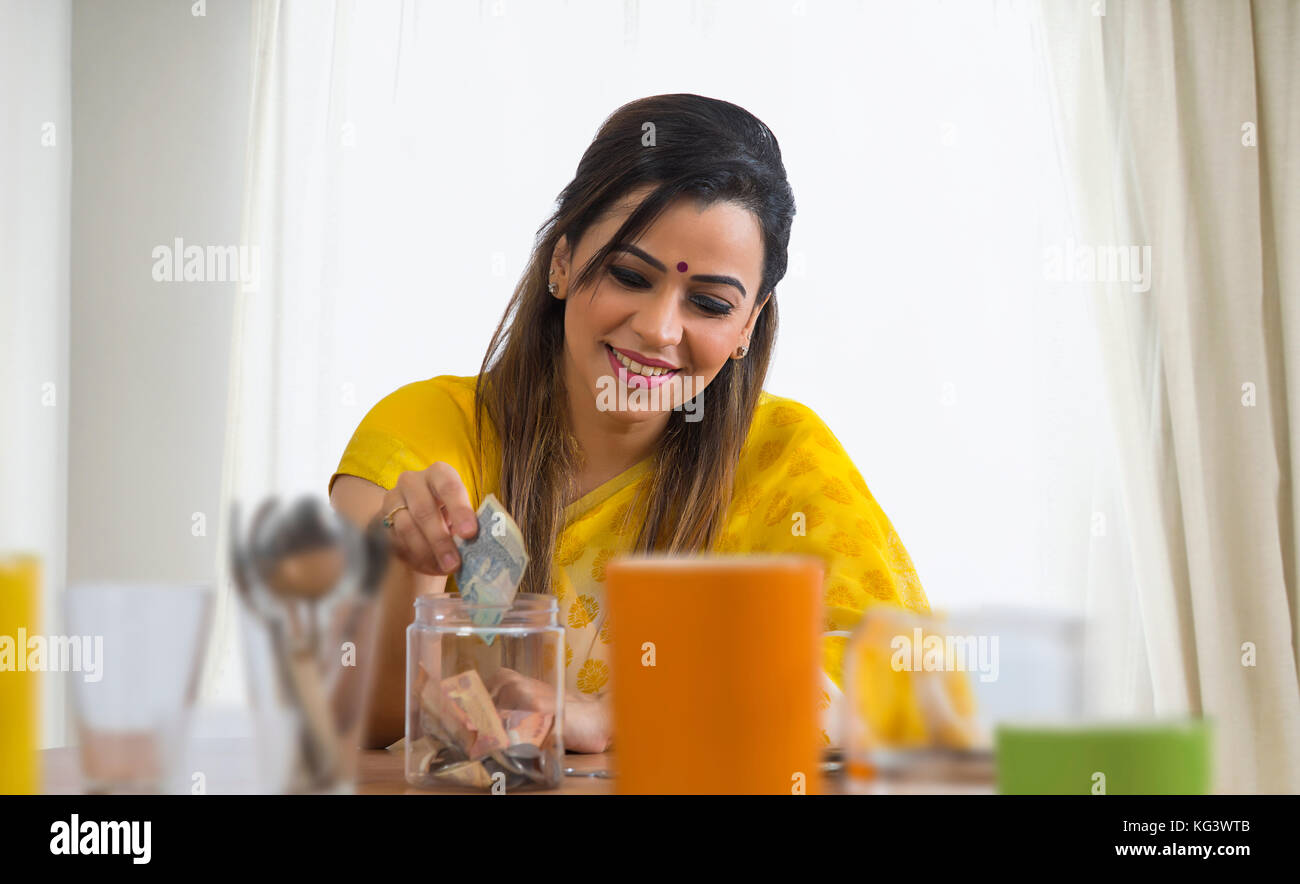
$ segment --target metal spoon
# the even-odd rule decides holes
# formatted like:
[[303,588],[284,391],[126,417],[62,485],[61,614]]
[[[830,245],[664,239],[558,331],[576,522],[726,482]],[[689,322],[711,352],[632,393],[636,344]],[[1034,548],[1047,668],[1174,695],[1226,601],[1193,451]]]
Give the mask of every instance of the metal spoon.
[[[579,771],[571,767],[566,767],[563,772],[566,777],[585,777],[614,779],[614,774],[608,770]],[[824,774],[836,774],[843,771],[843,763],[835,755],[831,756],[821,762],[821,769]]]
[[570,777],[584,777],[614,779],[614,776],[609,770],[577,771],[575,768],[567,767],[563,770],[564,775]]

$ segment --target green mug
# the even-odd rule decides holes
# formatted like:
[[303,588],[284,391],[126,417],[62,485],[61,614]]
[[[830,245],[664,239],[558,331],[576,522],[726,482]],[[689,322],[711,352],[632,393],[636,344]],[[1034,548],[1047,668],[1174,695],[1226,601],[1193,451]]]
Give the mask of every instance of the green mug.
[[998,725],[995,737],[998,794],[1038,795],[1089,794],[1167,795],[1209,794],[1212,790],[1211,722],[1204,720],[1080,726],[1011,724]]

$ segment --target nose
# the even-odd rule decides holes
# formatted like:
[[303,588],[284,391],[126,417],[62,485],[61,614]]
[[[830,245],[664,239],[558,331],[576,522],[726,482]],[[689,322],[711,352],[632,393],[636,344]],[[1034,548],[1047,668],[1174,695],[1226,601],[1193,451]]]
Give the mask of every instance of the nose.
[[632,320],[633,329],[648,350],[655,351],[675,346],[681,341],[682,327],[677,292],[670,287],[666,288],[643,300]]

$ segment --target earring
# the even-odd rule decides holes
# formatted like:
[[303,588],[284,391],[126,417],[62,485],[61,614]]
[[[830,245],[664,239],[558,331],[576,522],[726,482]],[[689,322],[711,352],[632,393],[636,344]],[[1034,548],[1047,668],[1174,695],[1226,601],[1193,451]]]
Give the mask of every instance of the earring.
[[744,358],[747,353],[749,349],[747,345],[743,345],[738,348],[738,356],[735,358]]
[[548,285],[548,291],[553,297],[557,291],[557,287],[554,281],[554,271],[552,270],[550,274],[550,278],[551,280]]

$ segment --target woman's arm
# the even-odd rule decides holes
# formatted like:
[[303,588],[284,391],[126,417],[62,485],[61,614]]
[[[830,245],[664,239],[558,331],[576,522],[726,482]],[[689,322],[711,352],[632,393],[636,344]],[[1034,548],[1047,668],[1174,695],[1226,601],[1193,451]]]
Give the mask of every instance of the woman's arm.
[[[416,596],[444,592],[447,576],[418,572],[392,550],[375,609],[371,614],[369,674],[365,676],[364,720],[360,737],[362,748],[382,748],[402,737],[405,731],[406,649],[405,631],[414,618],[414,603]],[[581,752],[606,752],[612,736],[612,712],[609,701],[566,696],[565,721],[565,749]],[[380,514],[386,492],[381,486],[355,476],[341,475],[335,481],[329,497],[333,508],[363,529]],[[541,682],[511,673],[519,684],[503,699],[508,707],[554,712],[555,693]]]
[[[364,721],[360,739],[363,748],[382,748],[402,737],[405,729],[406,651],[405,630],[414,618],[414,602],[417,595],[444,592],[446,577],[416,573],[390,550],[388,564],[370,621],[372,625],[366,640],[372,643],[369,656],[369,672],[363,675],[365,682]],[[363,532],[372,520],[379,516],[385,489],[367,480],[342,474],[335,481],[330,493],[330,502],[334,509],[356,524]]]

